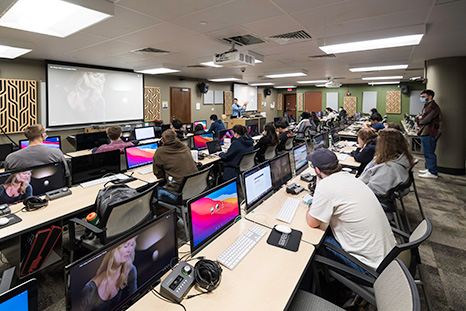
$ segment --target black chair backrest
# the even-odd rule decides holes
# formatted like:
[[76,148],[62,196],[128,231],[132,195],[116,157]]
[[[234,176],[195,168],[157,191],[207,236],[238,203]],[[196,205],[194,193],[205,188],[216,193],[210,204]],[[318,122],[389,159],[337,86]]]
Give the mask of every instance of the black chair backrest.
[[178,192],[182,194],[182,200],[185,201],[203,192],[208,189],[208,177],[213,165],[212,165],[198,172],[185,176],[182,181]]

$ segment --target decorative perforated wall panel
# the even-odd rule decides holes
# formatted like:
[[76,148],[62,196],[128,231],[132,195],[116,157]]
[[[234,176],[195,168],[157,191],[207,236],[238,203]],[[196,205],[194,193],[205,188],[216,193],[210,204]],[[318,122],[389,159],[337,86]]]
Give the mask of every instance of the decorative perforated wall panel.
[[389,114],[401,114],[401,91],[387,91],[386,94],[386,113]]
[[161,92],[160,87],[144,87],[144,122],[148,122],[161,119]]
[[357,97],[344,97],[344,108],[347,112],[347,116],[350,117],[356,114],[357,110]]

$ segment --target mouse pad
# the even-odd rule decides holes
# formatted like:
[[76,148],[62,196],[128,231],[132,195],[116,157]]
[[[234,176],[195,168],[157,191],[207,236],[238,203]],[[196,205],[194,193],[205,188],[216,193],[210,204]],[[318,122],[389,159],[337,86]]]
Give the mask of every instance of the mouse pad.
[[282,232],[279,232],[274,228],[271,232],[267,240],[267,243],[271,245],[286,249],[295,252],[299,251],[298,250],[302,235],[302,232],[297,230],[292,230],[288,239],[285,244],[286,245],[280,245],[279,242],[282,236]]
[[0,225],[0,229],[4,228],[17,223],[21,222],[22,220],[21,218],[13,214],[9,214],[2,217],[6,217],[10,220],[9,221],[8,223],[4,225]]

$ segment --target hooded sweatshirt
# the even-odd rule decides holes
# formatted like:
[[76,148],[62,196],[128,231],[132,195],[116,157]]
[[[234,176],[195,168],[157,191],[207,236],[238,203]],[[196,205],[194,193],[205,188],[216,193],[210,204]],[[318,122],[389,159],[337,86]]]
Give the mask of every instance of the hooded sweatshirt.
[[407,157],[403,154],[390,161],[379,164],[377,164],[373,161],[369,163],[361,175],[359,179],[363,181],[377,196],[383,196],[389,192],[392,189],[404,182],[409,178],[409,170],[411,166]]
[[239,172],[238,166],[240,161],[243,154],[254,151],[253,144],[253,139],[246,135],[234,140],[233,140],[230,147],[226,153],[223,152],[218,155],[225,161],[225,165],[223,179],[224,181],[237,177]]
[[198,172],[197,166],[192,157],[190,149],[184,143],[180,142],[173,130],[168,130],[163,133],[163,145],[158,148],[157,149],[154,155],[153,162],[153,171],[157,178],[162,178],[169,182],[169,175],[174,179],[171,182],[167,183],[167,189],[174,191],[178,191],[183,178],[188,175]]

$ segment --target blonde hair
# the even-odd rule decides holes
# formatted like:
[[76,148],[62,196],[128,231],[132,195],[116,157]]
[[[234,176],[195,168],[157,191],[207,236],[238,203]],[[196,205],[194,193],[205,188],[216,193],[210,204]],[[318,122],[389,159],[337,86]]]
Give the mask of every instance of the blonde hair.
[[9,176],[5,182],[5,185],[10,185],[15,186],[19,184],[21,184],[19,193],[24,194],[26,190],[26,189],[29,185],[31,177],[30,174],[28,180],[23,182],[18,180],[17,176],[21,173],[14,173]]
[[133,246],[130,259],[123,263],[121,268],[120,275],[116,282],[116,287],[122,289],[127,286],[128,276],[131,269],[132,268],[135,255],[136,237],[134,237],[126,241],[110,251],[105,255],[103,260],[97,271],[96,275],[100,275],[101,273],[105,273],[105,279],[109,282],[110,277],[118,272],[118,267],[114,267],[115,264],[120,261],[119,254],[119,249],[127,243],[131,241],[134,243]]
[[379,130],[375,153],[375,163],[379,164],[393,160],[404,154],[409,161],[411,166],[415,165],[414,164],[414,159],[411,152],[407,141],[400,131],[390,128]]

